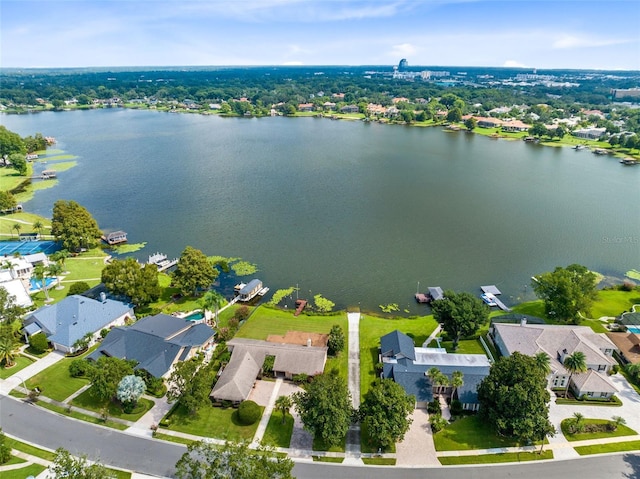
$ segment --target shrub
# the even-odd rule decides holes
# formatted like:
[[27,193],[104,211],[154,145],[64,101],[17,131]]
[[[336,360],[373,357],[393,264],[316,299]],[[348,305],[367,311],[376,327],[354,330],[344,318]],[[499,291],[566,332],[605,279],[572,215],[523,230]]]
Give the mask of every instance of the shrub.
[[266,355],[264,361],[262,368],[263,374],[268,377],[273,377],[273,368],[275,360],[275,356],[271,355]]
[[43,353],[48,349],[49,345],[48,338],[47,340],[46,336],[41,332],[29,337],[29,343],[33,351],[37,354]]
[[627,280],[626,279],[620,287],[620,290],[624,291],[629,292],[634,290],[636,285],[635,284],[634,282]]
[[88,376],[88,373],[92,366],[87,360],[83,359],[75,359],[70,362],[69,368],[69,372],[72,377],[79,377]]
[[259,405],[253,401],[248,400],[242,402],[239,407],[237,413],[239,422],[243,425],[251,425],[258,421],[261,417],[262,413],[261,409]]
[[5,436],[0,428],[0,465],[8,462],[11,457],[11,448],[7,443],[6,445]]
[[90,289],[90,287],[88,283],[81,281],[80,282],[76,282],[70,285],[67,296],[79,294],[83,293],[88,290]]
[[448,423],[448,421],[447,420],[443,418],[441,414],[434,414],[436,415],[430,416],[430,420],[431,426],[433,433],[436,433],[440,431],[445,428]]
[[104,328],[100,331],[100,335],[101,339],[104,339],[108,334],[110,329]]
[[427,406],[427,410],[429,414],[441,414],[441,410],[439,400],[435,399],[430,402],[429,402]]
[[308,381],[309,380],[309,376],[307,374],[301,373],[292,376],[292,380],[297,384],[300,384]]
[[237,331],[237,328],[238,330],[240,320],[238,318],[234,317],[228,321],[228,323],[229,329],[233,331]]
[[619,366],[620,365],[616,364],[612,366],[610,370],[610,375],[614,375],[618,373],[619,371]]
[[457,416],[461,415],[463,412],[463,408],[462,404],[459,400],[455,399],[457,400],[452,400],[450,406],[450,411],[452,415]]
[[235,314],[235,318],[237,318],[239,322],[241,322],[245,320],[249,317],[250,313],[250,310],[248,306],[244,305],[243,305],[236,310]]

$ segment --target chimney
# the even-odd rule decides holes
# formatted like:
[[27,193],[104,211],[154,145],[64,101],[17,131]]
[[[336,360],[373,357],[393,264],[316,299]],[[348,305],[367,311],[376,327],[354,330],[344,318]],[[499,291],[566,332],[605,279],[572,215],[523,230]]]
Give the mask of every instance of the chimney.
[[100,300],[102,303],[106,302],[106,293],[102,292],[101,292],[99,296],[100,296]]

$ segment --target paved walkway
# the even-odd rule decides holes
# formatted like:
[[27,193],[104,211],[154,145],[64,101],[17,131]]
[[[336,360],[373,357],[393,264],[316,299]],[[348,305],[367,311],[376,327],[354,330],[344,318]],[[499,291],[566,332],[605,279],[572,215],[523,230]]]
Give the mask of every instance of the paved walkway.
[[26,367],[9,377],[3,380],[0,380],[0,394],[8,394],[13,389],[25,382],[30,378],[41,372],[50,366],[56,363],[65,357],[64,354],[57,351],[53,351],[44,357]]
[[[348,385],[352,400],[352,405],[355,410],[360,407],[360,362],[359,339],[359,332],[360,312],[348,312]],[[355,424],[350,427],[347,434],[345,456],[345,463],[353,465],[362,465],[361,452],[360,424]]]
[[266,406],[259,424],[254,436],[252,443],[252,446],[256,447],[260,444],[262,440],[269,422],[270,418],[274,408],[275,402],[279,396],[280,388],[283,382],[282,378],[278,378],[275,382],[270,397]]
[[127,429],[127,432],[152,438],[153,434],[152,426],[157,426],[165,415],[169,412],[173,405],[167,401],[166,396],[162,398],[158,398],[144,394],[143,397],[152,401],[154,401],[154,406],[133,425]]
[[438,324],[434,331],[431,334],[427,339],[423,342],[422,347],[425,348],[429,347],[429,344],[437,337],[441,330],[441,326],[442,325]]

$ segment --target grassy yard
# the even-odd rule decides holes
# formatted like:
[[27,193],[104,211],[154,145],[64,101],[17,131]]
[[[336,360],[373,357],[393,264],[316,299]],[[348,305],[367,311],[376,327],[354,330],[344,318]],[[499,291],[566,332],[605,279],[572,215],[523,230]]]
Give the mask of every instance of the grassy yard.
[[[71,362],[74,358],[64,358],[25,382],[27,387],[31,389],[39,387],[43,395],[52,399],[59,401],[63,401],[82,387],[89,384],[89,380],[85,378],[75,378],[70,375],[68,369]],[[88,352],[78,357],[83,357],[90,353]]]
[[[626,426],[622,425],[618,426],[615,431],[589,432],[573,434],[569,433],[569,425],[573,422],[573,418],[569,418],[562,421],[561,426],[562,432],[568,441],[577,441],[595,439],[636,435],[636,431]],[[598,419],[583,419],[583,425],[598,424],[609,424],[613,421]]]
[[594,318],[599,318],[605,316],[617,316],[627,311],[630,311],[633,304],[640,304],[640,291],[637,290],[628,292],[627,291],[611,290],[602,290],[598,292],[598,298],[592,307],[589,315]]
[[362,460],[365,465],[384,466],[392,466],[396,465],[396,459],[392,458],[363,458]]
[[50,461],[54,459],[55,455],[53,452],[47,451],[17,440],[12,438],[6,437],[5,440],[6,444],[13,449]]
[[519,462],[546,460],[553,459],[553,451],[549,450],[543,450],[542,454],[535,452],[507,453],[477,455],[467,456],[445,457],[438,457],[439,462],[443,465],[456,465],[479,464],[504,463]]
[[30,359],[21,355],[15,356],[15,365],[10,368],[5,368],[4,362],[0,368],[0,379],[5,379],[17,373],[34,362]]
[[46,469],[46,467],[38,464],[31,464],[22,468],[5,471],[1,474],[3,479],[23,479],[31,476],[36,477]]
[[640,451],[640,441],[628,441],[626,442],[622,442],[606,444],[600,444],[588,446],[581,446],[575,447],[576,452],[580,455],[600,454],[617,452]]
[[[562,322],[552,320],[546,317],[542,300],[535,300],[517,305],[512,308],[514,313],[538,317],[544,319],[547,324],[567,324]],[[591,327],[594,332],[599,333],[605,333],[607,331],[603,323],[599,320],[582,318],[578,323],[578,325]],[[608,291],[599,291],[599,297],[592,308],[592,316],[594,311],[603,300],[603,299],[600,295],[603,295],[605,303]]]
[[391,319],[381,318],[362,314],[359,327],[360,339],[360,349],[361,399],[376,377],[374,368],[378,361],[379,345],[380,337],[397,329],[413,338],[414,342],[417,346],[421,346],[424,342],[435,329],[437,325],[432,316],[426,316],[413,319]]
[[251,441],[258,427],[259,421],[252,425],[248,426],[241,425],[237,419],[237,410],[232,408],[223,408],[210,406],[206,406],[201,409],[196,416],[191,416],[185,408],[178,406],[170,416],[170,425],[169,429],[199,436],[206,437],[213,437],[238,442],[247,440]]
[[316,436],[313,440],[312,450],[316,451],[337,452],[345,452],[346,440],[346,436],[343,440],[341,444],[334,446],[329,447],[322,439]]
[[433,435],[436,451],[443,451],[467,450],[476,449],[484,449],[502,447],[512,447],[518,445],[514,439],[497,436],[491,427],[487,424],[481,421],[478,416],[474,415],[459,419],[449,425],[441,431]]
[[279,411],[273,411],[263,438],[262,443],[270,446],[277,447],[288,448],[290,444],[293,428],[293,417],[288,414],[286,415],[284,425],[282,421],[282,413]]
[[[348,342],[348,323],[346,313],[342,312],[335,315],[319,316],[306,315],[294,316],[292,311],[287,311],[263,306],[259,306],[250,317],[239,329],[235,337],[264,340],[271,334],[284,335],[288,331],[299,331],[321,333],[328,333],[333,325],[338,324],[343,330]],[[325,370],[337,369],[342,377],[347,378],[348,358],[347,343],[345,349],[336,358],[328,358]]]
[[120,405],[110,400],[100,400],[94,397],[91,393],[91,387],[72,400],[71,405],[99,413],[103,408],[108,407],[109,416],[134,422],[141,418],[145,413],[153,407],[154,402],[145,398],[140,398],[134,411],[128,414],[124,413]]
[[70,411],[66,408],[40,400],[37,404],[41,407],[58,413],[76,419],[90,423],[104,426],[119,430],[124,430],[128,428],[128,425],[113,421],[108,419],[106,422],[99,418],[80,412],[73,408]]

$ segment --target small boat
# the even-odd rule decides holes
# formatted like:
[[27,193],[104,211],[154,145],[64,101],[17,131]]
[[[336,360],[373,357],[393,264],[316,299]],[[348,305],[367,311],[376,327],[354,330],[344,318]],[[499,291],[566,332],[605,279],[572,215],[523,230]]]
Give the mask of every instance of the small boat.
[[581,144],[578,144],[573,147],[574,150],[581,150],[586,149],[586,146]]
[[593,150],[593,153],[599,155],[608,155],[609,153],[609,151],[605,149],[599,148],[597,148]]
[[499,304],[496,302],[496,298],[494,294],[490,293],[484,293],[480,295],[482,299],[487,305],[492,306],[496,306]]
[[640,164],[640,160],[638,160],[631,158],[623,158],[625,159],[621,159],[620,162],[621,164],[630,166],[632,165],[636,165]]

